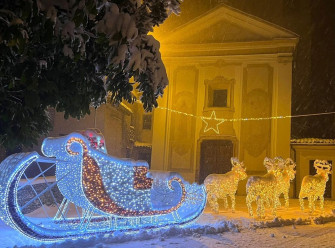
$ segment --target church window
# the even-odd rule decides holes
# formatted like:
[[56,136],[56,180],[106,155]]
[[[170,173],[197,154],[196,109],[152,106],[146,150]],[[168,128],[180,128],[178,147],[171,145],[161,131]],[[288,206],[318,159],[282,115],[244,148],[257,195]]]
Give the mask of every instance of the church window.
[[152,125],[152,115],[150,114],[147,114],[143,115],[143,129],[145,129],[150,130]]

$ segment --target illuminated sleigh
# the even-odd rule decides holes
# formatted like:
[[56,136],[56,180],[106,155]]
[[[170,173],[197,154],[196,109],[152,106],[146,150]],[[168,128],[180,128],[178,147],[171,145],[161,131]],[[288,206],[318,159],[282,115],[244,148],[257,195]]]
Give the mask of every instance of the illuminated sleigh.
[[[144,161],[137,161],[116,158],[91,147],[88,139],[80,133],[73,133],[63,137],[45,139],[42,145],[42,151],[46,158],[35,152],[14,154],[5,159],[0,165],[0,216],[3,221],[29,237],[42,240],[52,240],[93,235],[99,233],[108,233],[118,230],[125,230],[130,231],[145,228],[154,228],[172,225],[181,225],[195,220],[202,212],[206,203],[206,195],[204,187],[199,185],[186,183],[179,174],[168,172],[148,172],[148,164]],[[39,170],[34,177],[28,176],[26,172],[33,166]],[[46,175],[56,166],[56,176],[51,179]]]

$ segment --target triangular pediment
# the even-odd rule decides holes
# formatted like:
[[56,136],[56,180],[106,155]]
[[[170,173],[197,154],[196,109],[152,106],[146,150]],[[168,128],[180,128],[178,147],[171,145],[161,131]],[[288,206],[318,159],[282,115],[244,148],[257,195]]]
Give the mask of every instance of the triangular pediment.
[[170,44],[193,44],[216,43],[247,42],[260,41],[267,41],[277,39],[298,39],[298,37],[295,33],[261,19],[225,5],[219,5],[218,7],[211,11],[204,14],[171,32],[169,35],[161,39],[161,43]]

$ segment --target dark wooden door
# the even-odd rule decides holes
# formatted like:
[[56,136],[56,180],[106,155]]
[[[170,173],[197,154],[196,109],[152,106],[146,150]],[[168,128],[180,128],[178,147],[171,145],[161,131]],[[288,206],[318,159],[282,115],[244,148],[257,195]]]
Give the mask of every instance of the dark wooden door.
[[143,148],[139,151],[137,160],[142,160],[147,161],[149,165],[149,170],[151,167],[151,148]]
[[203,183],[204,179],[210,174],[222,174],[227,172],[231,170],[231,164],[230,160],[233,155],[233,145],[232,141],[228,140],[204,140],[201,144],[201,155],[200,162],[199,179],[199,183]]
[[[331,198],[332,186],[331,188],[332,182],[331,178],[332,180],[331,173],[329,176],[329,180],[327,181],[326,186],[324,197],[325,198]],[[310,175],[315,175],[316,173],[316,169],[314,167],[314,161],[316,160],[310,160],[309,163],[309,169]],[[328,162],[332,164],[332,161],[328,161]]]

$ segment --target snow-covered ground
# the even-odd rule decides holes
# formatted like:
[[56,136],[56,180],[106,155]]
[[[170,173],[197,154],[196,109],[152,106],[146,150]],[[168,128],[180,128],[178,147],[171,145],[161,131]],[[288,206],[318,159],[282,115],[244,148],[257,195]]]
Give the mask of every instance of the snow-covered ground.
[[196,222],[182,228],[173,227],[159,230],[148,230],[130,233],[125,233],[117,232],[113,234],[96,236],[88,239],[70,240],[57,243],[43,243],[27,238],[0,222],[0,247],[54,247],[61,248],[90,247],[99,248],[118,247],[122,248],[129,247],[181,247],[185,248],[210,247],[245,247],[249,246],[262,247],[335,247],[335,201],[325,201],[325,211],[322,217],[320,211],[316,211],[314,215],[308,215],[308,208],[304,212],[300,212],[298,200],[294,199],[289,200],[291,205],[289,209],[280,208],[278,212],[278,218],[274,219],[270,216],[270,212],[265,220],[254,219],[249,217],[246,209],[244,197],[237,197],[237,210],[234,214],[227,210],[221,209],[220,214],[214,214],[208,207]]

